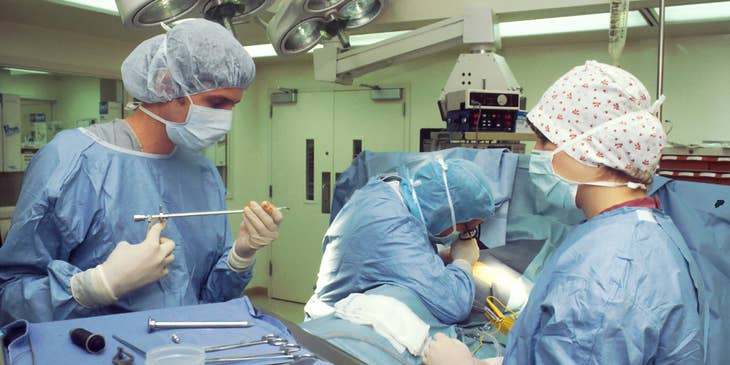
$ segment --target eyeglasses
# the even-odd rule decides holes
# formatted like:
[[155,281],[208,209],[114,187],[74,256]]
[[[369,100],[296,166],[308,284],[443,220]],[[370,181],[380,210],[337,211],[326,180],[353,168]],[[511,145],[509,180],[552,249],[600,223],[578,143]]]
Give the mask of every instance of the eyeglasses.
[[462,240],[467,240],[478,237],[479,235],[479,226],[476,227],[460,233],[459,235],[459,239]]

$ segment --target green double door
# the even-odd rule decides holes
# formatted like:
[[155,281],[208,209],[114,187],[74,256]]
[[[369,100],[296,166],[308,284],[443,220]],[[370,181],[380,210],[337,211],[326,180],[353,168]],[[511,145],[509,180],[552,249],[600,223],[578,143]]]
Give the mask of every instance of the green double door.
[[299,92],[297,102],[293,104],[281,104],[272,106],[272,136],[271,140],[272,156],[272,199],[278,204],[290,207],[281,228],[280,237],[272,246],[271,265],[271,297],[305,304],[312,294],[322,254],[321,242],[329,222],[331,202],[336,176],[347,168],[360,150],[379,151],[404,151],[407,144],[406,135],[408,126],[405,110],[405,96],[399,100],[379,101],[372,100],[369,90]]

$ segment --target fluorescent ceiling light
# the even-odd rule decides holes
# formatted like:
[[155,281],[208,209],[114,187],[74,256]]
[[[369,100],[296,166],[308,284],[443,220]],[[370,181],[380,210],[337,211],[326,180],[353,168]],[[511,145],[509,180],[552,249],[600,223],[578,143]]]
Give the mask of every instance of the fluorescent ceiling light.
[[115,1],[116,0],[46,0],[52,2],[84,9],[108,14],[118,16],[119,14]]
[[39,74],[48,75],[49,73],[50,72],[43,71],[24,69],[8,67],[3,67],[3,69],[9,71],[10,75],[14,76],[17,75],[22,75]]
[[[609,13],[596,14],[551,18],[507,22],[499,23],[500,34],[502,38],[547,34],[555,34],[576,32],[602,30],[608,30],[610,18]],[[648,25],[638,11],[630,11],[627,23],[628,27],[636,27]]]
[[271,44],[260,44],[258,45],[253,45],[244,47],[249,54],[253,58],[270,57],[277,56],[276,52]]
[[[730,20],[730,1],[724,1],[726,2],[705,3],[701,4],[683,5],[666,7],[666,12],[665,19],[667,23],[684,23],[704,21],[713,21]],[[658,13],[659,9],[655,7],[655,11]]]
[[402,34],[408,33],[410,31],[395,31],[393,32],[374,33],[368,34],[354,35],[350,36],[350,42],[352,47],[370,45],[393,37],[398,36]]

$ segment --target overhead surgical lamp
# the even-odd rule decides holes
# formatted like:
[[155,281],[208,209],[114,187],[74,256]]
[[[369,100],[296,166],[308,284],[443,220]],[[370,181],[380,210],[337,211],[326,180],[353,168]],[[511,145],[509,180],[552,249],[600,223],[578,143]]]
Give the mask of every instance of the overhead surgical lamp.
[[349,41],[345,31],[361,27],[369,23],[379,15],[385,6],[386,0],[291,0],[278,11],[268,24],[267,29],[267,34],[278,55],[293,55],[309,51],[323,40],[337,37],[340,41],[343,48],[349,48]]
[[130,28],[157,26],[162,22],[167,23],[186,18],[204,18],[219,22],[233,32],[233,24],[242,23],[251,19],[270,6],[273,0],[115,0],[123,23]]

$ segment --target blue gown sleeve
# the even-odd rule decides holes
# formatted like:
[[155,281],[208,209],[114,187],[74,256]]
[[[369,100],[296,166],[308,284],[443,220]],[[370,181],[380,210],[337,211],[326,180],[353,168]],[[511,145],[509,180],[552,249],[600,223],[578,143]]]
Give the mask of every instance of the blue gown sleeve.
[[380,242],[375,249],[378,254],[371,254],[364,258],[358,258],[364,262],[353,262],[353,264],[366,266],[371,265],[372,270],[366,270],[366,279],[376,282],[384,282],[410,289],[416,293],[434,316],[444,323],[451,324],[464,320],[470,313],[475,293],[472,275],[453,265],[445,265],[434,251],[430,243],[415,219],[410,218],[405,222],[397,222],[385,229],[372,229],[384,233],[376,242]]
[[54,144],[49,144],[37,153],[25,173],[23,187],[15,209],[6,242],[0,249],[0,324],[21,318],[34,322],[39,322],[94,315],[99,313],[82,307],[73,299],[70,288],[70,277],[82,270],[68,262],[72,250],[81,243],[93,219],[93,207],[88,206],[94,198],[85,193],[83,188],[70,190],[63,189],[68,181],[84,179],[78,172],[80,164],[76,157],[63,158]]
[[[532,338],[534,345],[534,364],[703,364],[702,345],[695,333],[688,332],[681,306],[671,309],[668,318],[664,314],[668,308],[648,309],[632,295],[621,297],[621,291],[614,291],[585,278],[558,275],[554,278],[545,298],[539,305],[539,324]],[[516,364],[525,362],[514,358],[507,358],[504,364]],[[672,341],[665,342],[659,337],[663,334],[675,337]],[[672,349],[661,349],[659,343],[674,345]],[[513,354],[520,357],[528,354]]]
[[[208,303],[225,301],[236,298],[241,297],[245,288],[253,276],[253,269],[255,262],[248,268],[240,272],[235,272],[230,269],[227,263],[229,253],[234,243],[234,239],[231,234],[229,221],[226,218],[225,229],[225,234],[222,241],[218,246],[223,247],[220,252],[220,257],[210,272],[207,282],[201,292],[201,302]],[[221,209],[226,209],[225,200],[226,190],[221,178],[214,166],[210,164],[211,173],[217,177],[219,198]]]

